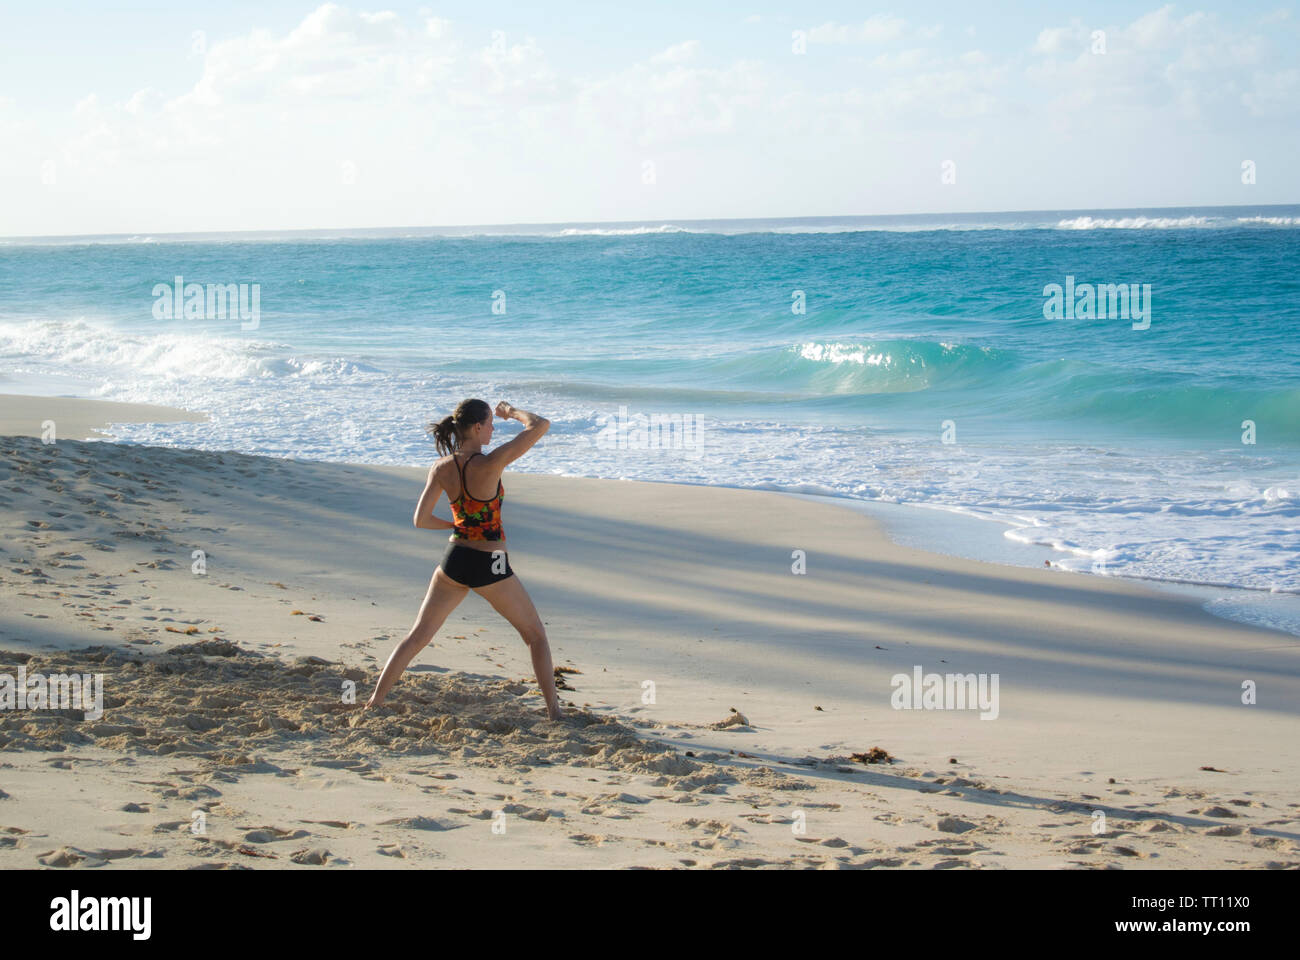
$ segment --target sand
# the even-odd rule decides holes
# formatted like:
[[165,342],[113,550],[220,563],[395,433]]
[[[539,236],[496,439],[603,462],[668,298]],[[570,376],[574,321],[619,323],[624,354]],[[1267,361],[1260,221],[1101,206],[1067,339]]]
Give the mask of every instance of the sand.
[[[328,869],[364,866],[947,868],[1300,867],[1300,810],[1295,745],[1300,738],[1300,642],[1283,634],[1213,618],[1192,601],[1118,579],[978,563],[895,546],[869,516],[766,492],[507,473],[510,561],[536,600],[565,680],[566,719],[548,722],[522,642],[480,597],[466,599],[376,713],[360,713],[384,659],[411,623],[445,540],[409,522],[424,471],[303,462],[103,443],[0,438],[0,672],[103,674],[104,716],[67,711],[0,711],[0,867],[164,867]],[[926,672],[998,675],[997,719],[970,709],[893,709],[891,677]],[[124,412],[101,408],[87,423],[125,422]],[[1258,703],[1242,704],[1243,681],[1256,685]],[[874,747],[894,759],[859,762]]]
[[60,439],[99,439],[109,436],[108,427],[114,423],[144,423],[203,422],[208,418],[204,415],[166,406],[121,403],[66,397],[41,397],[0,393],[0,435],[20,435],[40,438],[44,434],[55,442]]

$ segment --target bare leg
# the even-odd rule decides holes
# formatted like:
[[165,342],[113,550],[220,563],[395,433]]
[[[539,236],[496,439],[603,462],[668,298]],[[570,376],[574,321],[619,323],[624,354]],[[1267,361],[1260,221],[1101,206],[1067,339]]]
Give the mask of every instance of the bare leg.
[[546,632],[534,605],[516,574],[504,580],[475,590],[482,596],[517,630],[530,650],[534,669],[540,689],[546,701],[548,716],[553,720],[563,719],[555,684],[553,663]]
[[393,650],[381,674],[375,690],[365,705],[366,709],[380,706],[393,686],[412,659],[428,644],[447,617],[468,593],[469,588],[455,582],[445,575],[440,566],[435,571],[425,598],[415,622],[408,634]]

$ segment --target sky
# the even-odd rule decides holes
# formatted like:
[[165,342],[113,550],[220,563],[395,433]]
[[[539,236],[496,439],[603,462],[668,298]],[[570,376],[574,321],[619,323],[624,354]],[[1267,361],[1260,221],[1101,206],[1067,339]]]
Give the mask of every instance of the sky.
[[876,7],[859,3],[464,3],[162,2],[117,6],[1,0],[0,5],[0,236],[298,229],[1118,208],[1300,202],[1300,20],[1294,3],[918,2]]

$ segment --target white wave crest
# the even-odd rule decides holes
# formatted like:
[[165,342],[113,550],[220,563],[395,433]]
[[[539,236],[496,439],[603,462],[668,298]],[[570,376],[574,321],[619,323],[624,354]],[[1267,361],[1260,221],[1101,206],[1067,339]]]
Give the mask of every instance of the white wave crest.
[[849,363],[876,366],[890,366],[893,359],[889,353],[875,351],[871,346],[836,343],[822,343],[810,342],[798,347],[799,355],[804,359],[816,362],[825,362],[834,364]]
[[1277,226],[1300,226],[1300,217],[1275,217],[1256,216],[1252,217],[1241,217],[1237,218],[1237,222],[1242,223],[1250,223]]
[[373,367],[343,358],[302,359],[286,355],[288,348],[282,344],[235,337],[223,338],[197,333],[134,334],[80,320],[37,320],[24,323],[0,323],[0,358],[19,363],[37,361],[60,372],[120,377],[124,373],[172,379],[191,378],[225,380],[294,377],[329,380],[375,371]]
[[1190,216],[1178,218],[1157,217],[1099,218],[1081,216],[1076,218],[1060,220],[1056,226],[1061,229],[1083,230],[1096,229],[1166,229],[1209,226],[1212,218],[1201,216]]
[[543,235],[555,237],[590,236],[627,236],[676,233],[691,233],[700,232],[669,224],[654,226],[644,226],[632,228],[616,229],[590,228],[567,228],[558,232],[550,233]]

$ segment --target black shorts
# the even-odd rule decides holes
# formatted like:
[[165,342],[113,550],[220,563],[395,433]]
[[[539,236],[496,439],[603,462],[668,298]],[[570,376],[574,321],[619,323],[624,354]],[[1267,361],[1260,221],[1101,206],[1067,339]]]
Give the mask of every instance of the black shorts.
[[468,587],[477,588],[493,584],[513,576],[513,571],[509,564],[508,553],[504,550],[483,551],[451,541],[444,553],[440,565],[442,572],[454,581]]

